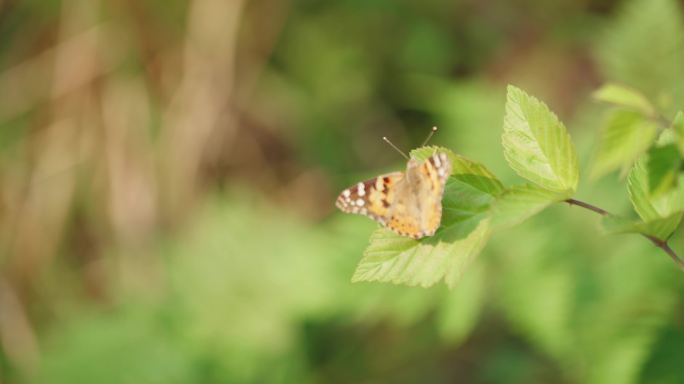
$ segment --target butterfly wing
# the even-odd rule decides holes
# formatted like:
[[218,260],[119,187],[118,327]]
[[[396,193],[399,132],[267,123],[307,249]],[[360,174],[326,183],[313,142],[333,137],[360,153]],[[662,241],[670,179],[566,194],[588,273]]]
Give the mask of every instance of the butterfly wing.
[[440,226],[442,213],[442,199],[446,183],[451,171],[451,164],[446,154],[442,153],[437,153],[422,162],[411,161],[408,165],[404,182],[397,186],[397,195],[388,223],[388,227],[400,235],[419,239],[426,236],[432,236]]
[[400,235],[417,239],[434,234],[441,222],[442,207],[441,203],[446,182],[451,172],[451,165],[445,153],[437,153],[422,162],[410,160],[405,174],[400,172],[385,174],[372,179],[361,182],[342,191],[336,202],[337,207],[344,212],[364,215],[371,218]]
[[423,208],[421,211],[421,220],[422,230],[425,236],[432,236],[440,226],[442,214],[442,200],[447,180],[452,170],[452,166],[446,154],[442,153],[436,153],[421,164],[419,173],[425,186],[421,191]]
[[396,195],[395,188],[403,180],[404,174],[400,172],[395,172],[382,175],[372,179],[361,182],[342,191],[338,197],[336,202],[336,206],[345,213],[351,213],[364,215],[371,218],[383,225],[387,224],[390,207],[393,206]]

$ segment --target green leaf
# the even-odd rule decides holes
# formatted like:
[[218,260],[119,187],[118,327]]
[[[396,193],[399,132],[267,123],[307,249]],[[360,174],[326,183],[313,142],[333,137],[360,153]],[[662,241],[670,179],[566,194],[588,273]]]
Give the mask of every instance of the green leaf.
[[565,127],[545,104],[521,90],[513,86],[509,86],[506,105],[506,113],[504,121],[504,132],[502,138],[505,156],[510,166],[521,176],[543,188],[557,192],[571,194],[576,190],[579,176],[577,157],[574,145]]
[[638,215],[646,222],[666,217],[674,213],[684,210],[684,176],[679,175],[676,183],[677,187],[672,189],[666,193],[656,196],[652,195],[649,190],[649,175],[647,166],[648,160],[647,156],[638,161],[633,168],[628,178],[628,189],[631,201]]
[[427,287],[443,279],[449,287],[455,286],[467,266],[485,245],[490,233],[488,213],[489,208],[496,195],[504,191],[501,183],[483,166],[443,148],[428,147],[412,151],[411,156],[422,160],[437,149],[448,154],[452,164],[453,172],[447,183],[442,203],[443,209],[442,225],[432,237],[416,240],[400,236],[389,230],[382,228],[375,231],[371,237],[369,245],[352,278],[352,282],[367,281],[376,281]]
[[653,116],[655,113],[655,109],[644,95],[633,89],[622,85],[611,83],[609,83],[604,85],[596,91],[592,95],[596,100],[608,103],[642,113],[646,116]]
[[675,117],[672,124],[672,128],[675,133],[676,137],[676,143],[681,155],[684,156],[684,113],[680,110]]
[[611,112],[603,128],[591,174],[592,178],[597,178],[616,169],[630,167],[635,160],[650,147],[656,137],[657,125],[636,112],[624,110],[616,110]]
[[492,227],[497,229],[514,226],[520,223],[543,210],[553,203],[566,199],[568,196],[544,189],[538,186],[529,185],[516,186],[509,189],[500,195],[492,205]]
[[652,220],[647,222],[630,220],[625,218],[611,215],[605,216],[602,220],[602,225],[605,232],[609,234],[632,233],[637,233],[657,238],[661,240],[666,240],[677,228],[682,219],[683,213],[679,212],[663,218]]
[[647,162],[648,184],[650,194],[655,196],[668,191],[674,186],[678,172],[682,163],[682,159],[675,144],[670,144],[658,147],[653,147],[649,150],[649,154]]
[[488,195],[497,195],[504,191],[504,187],[494,174],[492,173],[483,165],[457,154],[450,150],[443,147],[433,146],[427,146],[412,150],[410,156],[419,160],[424,160],[431,156],[436,152],[442,152],[447,154],[452,164],[452,178],[457,178],[466,182]]
[[635,164],[628,178],[628,188],[630,199],[637,213],[644,223],[640,224],[637,228],[640,233],[648,233],[663,239],[667,238],[678,226],[681,221],[684,210],[684,176],[680,175],[676,183],[677,186],[665,193],[660,194],[656,196],[650,193],[649,188],[649,172],[647,167],[648,159],[647,155]]

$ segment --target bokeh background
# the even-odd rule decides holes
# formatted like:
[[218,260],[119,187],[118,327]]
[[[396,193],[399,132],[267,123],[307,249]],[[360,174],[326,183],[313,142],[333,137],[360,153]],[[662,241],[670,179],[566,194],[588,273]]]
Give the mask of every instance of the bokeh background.
[[[592,102],[589,94],[605,81],[618,81],[639,88],[670,112],[684,105],[683,3],[675,0],[462,0],[458,1],[360,0],[0,0],[0,383],[684,383],[684,276],[662,252],[638,236],[603,236],[593,213],[559,204],[518,227],[496,234],[453,291],[441,284],[428,289],[349,281],[375,224],[364,218],[341,215],[333,206],[337,191],[359,180],[406,165],[403,159],[379,139],[386,135],[404,150],[418,145],[433,125],[441,127],[432,142],[482,162],[507,183],[521,182],[505,164],[500,143],[506,84],[514,84],[546,101],[568,126],[587,174],[605,107]],[[578,197],[620,214],[631,211],[623,181],[613,174],[598,181],[583,177]],[[684,253],[684,233],[675,233],[671,246]]]

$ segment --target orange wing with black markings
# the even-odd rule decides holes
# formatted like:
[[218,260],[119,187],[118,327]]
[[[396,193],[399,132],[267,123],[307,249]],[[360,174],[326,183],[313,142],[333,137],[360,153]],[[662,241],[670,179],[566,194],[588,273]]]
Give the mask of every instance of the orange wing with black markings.
[[361,214],[371,218],[400,235],[419,239],[423,237],[433,235],[440,225],[442,209],[441,203],[446,182],[451,171],[451,164],[445,153],[436,153],[422,163],[414,159],[409,161],[406,172],[402,173],[398,172],[384,175],[360,183],[344,190],[337,199],[337,205],[343,212]]
[[361,182],[342,191],[338,197],[336,203],[337,207],[344,212],[364,215],[369,217],[383,225],[387,222],[389,210],[394,201],[396,185],[400,183],[403,178],[404,174],[400,172],[385,174],[372,179]]

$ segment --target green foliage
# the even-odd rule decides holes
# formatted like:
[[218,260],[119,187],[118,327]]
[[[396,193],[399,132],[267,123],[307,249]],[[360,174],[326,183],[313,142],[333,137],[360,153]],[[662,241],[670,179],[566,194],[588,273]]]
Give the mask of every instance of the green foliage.
[[[551,205],[569,199],[577,188],[579,173],[575,148],[564,126],[545,104],[517,88],[509,86],[502,139],[505,156],[514,172],[535,183],[505,188],[497,178],[482,165],[443,148],[433,147],[418,148],[410,153],[414,159],[424,160],[437,151],[447,153],[454,170],[447,183],[444,196],[442,225],[434,236],[418,240],[402,237],[386,229],[378,229],[372,236],[351,281],[377,281],[428,287],[443,279],[449,287],[455,286],[472,260],[483,248],[492,231],[512,227],[539,213]],[[680,168],[682,160],[675,144],[667,144],[667,134],[662,134],[659,146],[654,145],[658,127],[646,114],[653,114],[654,110],[646,99],[636,91],[610,84],[598,91],[594,97],[623,107],[614,112],[604,133],[594,167],[594,174],[601,174],[616,168],[629,166],[637,156],[643,156],[633,167],[628,179],[629,197],[641,221],[635,221],[608,214],[604,215],[603,226],[607,233],[637,233],[664,241],[677,229],[684,214],[684,183]]]
[[107,384],[134,383],[185,383],[193,381],[193,365],[191,360],[187,358],[182,344],[164,318],[157,313],[141,308],[128,308],[128,310],[114,316],[86,315],[59,331],[59,337],[53,338],[48,344],[43,367],[35,379],[39,383],[51,383],[58,384],[95,382]]
[[498,197],[492,207],[493,215],[493,225],[497,228],[509,227],[519,224],[530,217],[540,212],[553,203],[564,200],[566,196],[553,191],[547,190],[535,185],[528,185],[514,186],[508,189]]
[[616,169],[629,169],[635,160],[649,148],[656,138],[657,128],[656,124],[638,112],[626,110],[614,110],[609,115],[603,127],[591,174],[594,179]]
[[648,158],[644,158],[637,162],[630,173],[628,180],[628,188],[630,199],[635,210],[644,223],[636,224],[635,231],[650,234],[660,239],[667,239],[680,224],[684,210],[684,175],[680,176],[680,180],[677,183],[677,188],[673,188],[668,192],[655,195],[651,192],[649,187],[650,181],[649,167],[647,167],[648,162]]
[[650,100],[654,100],[668,111],[674,108],[680,109],[684,98],[684,74],[681,70],[684,65],[684,25],[682,21],[681,10],[676,0],[632,0],[624,3],[615,22],[610,26],[600,40],[597,51],[603,71],[608,79],[632,86],[644,92]]
[[634,233],[641,234],[661,240],[665,241],[677,226],[682,217],[681,213],[677,213],[664,218],[656,219],[648,221],[637,221],[611,215],[603,218],[602,223],[604,230],[609,234]]
[[458,284],[458,289],[454,290],[445,298],[438,316],[438,330],[444,339],[454,343],[459,343],[465,340],[476,327],[482,311],[482,302],[485,297],[485,280],[487,276],[485,269],[483,265],[473,265],[463,277]]
[[682,164],[682,159],[675,144],[668,144],[661,146],[655,146],[650,149],[647,159],[648,187],[650,194],[657,196],[670,190],[676,185],[676,180]]
[[482,165],[443,148],[427,147],[414,150],[410,154],[415,159],[424,160],[436,151],[447,153],[452,164],[452,174],[447,183],[443,200],[443,215],[440,229],[432,237],[416,240],[400,236],[387,229],[379,229],[371,236],[370,243],[351,281],[377,281],[429,287],[443,278],[449,287],[454,287],[472,260],[483,248],[493,228],[501,228],[517,224],[538,213],[553,203],[566,199],[576,190],[579,174],[575,149],[564,126],[545,105],[512,85],[508,90],[503,138],[504,151],[509,164],[519,174],[539,185],[516,186],[506,190],[495,176]]
[[677,146],[683,158],[684,158],[684,112],[679,111],[675,117],[672,126],[673,130],[676,135],[676,140]]
[[506,113],[504,121],[504,132],[502,138],[505,156],[511,167],[521,176],[535,183],[545,189],[569,196],[577,189],[579,174],[577,158],[574,146],[565,127],[545,104],[515,87],[509,85],[506,106]]
[[642,219],[646,221],[662,218],[678,211],[684,210],[684,185],[680,182],[677,183],[678,187],[672,189],[668,192],[657,195],[651,193],[649,187],[649,178],[650,176],[647,165],[649,159],[645,158],[637,162],[630,173],[628,180],[628,187],[630,198],[635,210]]
[[[0,107],[5,239],[0,277],[0,383],[453,383],[681,383],[684,334],[681,326],[684,278],[658,248],[638,235],[600,236],[593,213],[556,203],[570,197],[588,200],[620,215],[606,215],[602,224],[613,232],[643,234],[668,241],[678,253],[684,246],[680,222],[684,123],[684,85],[681,9],[676,0],[473,2],[301,1],[269,8],[253,2],[228,19],[213,11],[216,1],[91,2],[29,0],[1,8],[6,22],[0,38],[3,85],[8,85]],[[409,242],[379,230],[367,244],[376,224],[356,216],[333,214],[332,199],[337,188],[373,175],[397,158],[377,138],[387,134],[402,148],[421,139],[432,124],[442,128],[435,139],[458,154],[449,153],[457,173],[448,183],[439,242]],[[595,183],[573,181],[551,162],[557,145],[544,142],[564,128],[545,105],[519,90],[514,109],[527,112],[504,140],[519,169],[511,170],[499,144],[506,91],[501,78],[523,84],[559,112],[574,140],[582,170],[593,149],[595,157],[586,169],[596,177],[619,171],[629,174],[637,160],[642,164],[634,194],[652,216],[645,220],[630,207],[627,182],[608,177]],[[79,80],[53,66],[55,49],[81,45],[89,24],[96,27],[96,53],[109,46],[104,62],[88,60],[90,49],[81,50],[96,78],[55,99],[48,84],[30,79]],[[221,106],[195,109],[188,119],[174,121],[166,106],[187,79],[210,100],[237,100],[238,122],[207,136],[184,121],[224,121]],[[99,96],[111,89],[122,68],[148,97],[157,136],[140,140],[136,121]],[[184,182],[182,169],[163,170],[168,159],[179,156],[201,183],[181,213],[171,210],[166,197]],[[425,289],[387,284],[349,284],[365,248],[381,250],[368,270],[388,268],[385,280],[432,287]],[[203,39],[218,32],[233,65],[215,65],[202,54]],[[39,193],[67,182],[74,175],[77,193],[60,206]],[[611,106],[602,125],[597,105],[587,106],[582,99],[597,80],[609,83],[593,95]],[[75,170],[60,168],[74,147],[68,143],[79,143]],[[179,152],[177,142],[191,142],[207,151]],[[78,123],[71,134],[53,129],[65,121]],[[435,147],[413,150],[412,156],[423,160]],[[16,102],[29,114],[8,116]],[[59,174],[35,186],[33,181],[53,171]],[[628,126],[609,126],[620,117]],[[582,47],[595,43],[595,56]],[[64,215],[65,227],[51,225]]]
[[353,276],[352,281],[377,281],[399,283],[427,287],[442,279],[451,287],[455,286],[465,268],[480,251],[486,242],[490,232],[487,212],[496,195],[502,191],[501,183],[482,165],[457,155],[443,148],[428,147],[412,151],[411,156],[418,159],[423,159],[436,150],[447,153],[452,164],[453,172],[446,185],[443,201],[443,215],[440,229],[432,237],[416,240],[400,236],[386,229],[377,229],[371,237],[370,243]]
[[653,116],[655,113],[655,109],[644,95],[637,91],[628,87],[622,85],[611,83],[603,85],[603,86],[593,93],[593,96],[596,100],[612,104],[616,106],[634,110],[635,111],[648,116]]

